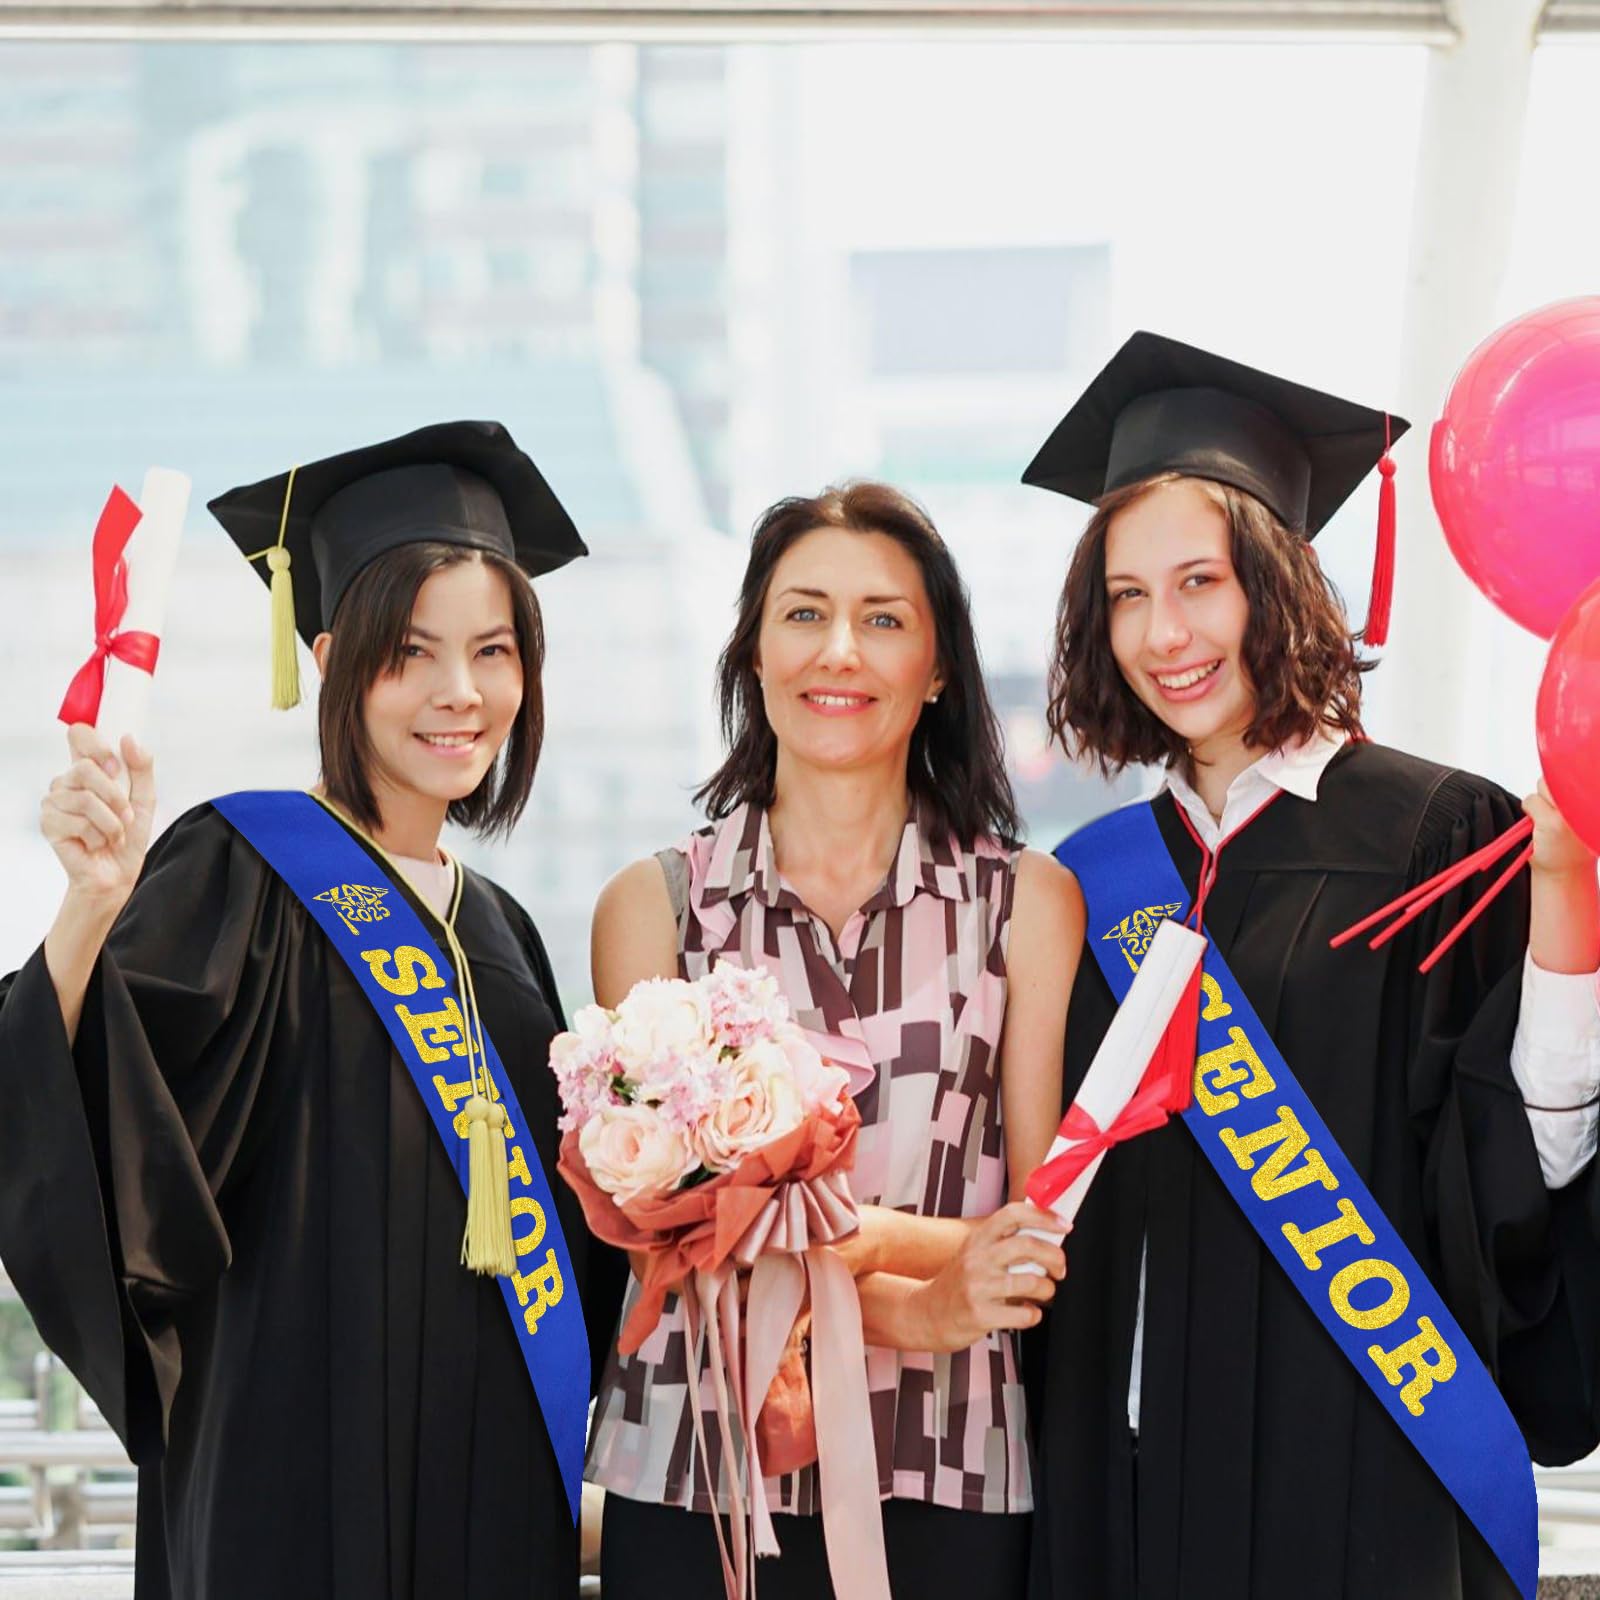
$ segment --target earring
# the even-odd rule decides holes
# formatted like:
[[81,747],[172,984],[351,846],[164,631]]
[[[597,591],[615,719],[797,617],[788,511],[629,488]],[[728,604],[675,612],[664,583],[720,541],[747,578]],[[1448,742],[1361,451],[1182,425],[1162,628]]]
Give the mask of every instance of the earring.
[[931,704],[936,704],[939,699],[939,691],[935,691],[927,697],[926,703]]

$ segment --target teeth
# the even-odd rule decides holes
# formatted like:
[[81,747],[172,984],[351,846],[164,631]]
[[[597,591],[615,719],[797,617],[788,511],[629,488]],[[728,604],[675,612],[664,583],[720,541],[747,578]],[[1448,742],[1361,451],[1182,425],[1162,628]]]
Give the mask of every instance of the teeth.
[[1198,683],[1220,668],[1220,662],[1214,662],[1210,665],[1174,676],[1156,675],[1158,683],[1170,690],[1180,690]]
[[825,706],[847,707],[864,703],[866,696],[850,696],[813,693],[806,696],[812,703]]
[[417,736],[430,745],[446,748],[456,748],[470,745],[475,742],[476,735],[438,735],[422,734]]

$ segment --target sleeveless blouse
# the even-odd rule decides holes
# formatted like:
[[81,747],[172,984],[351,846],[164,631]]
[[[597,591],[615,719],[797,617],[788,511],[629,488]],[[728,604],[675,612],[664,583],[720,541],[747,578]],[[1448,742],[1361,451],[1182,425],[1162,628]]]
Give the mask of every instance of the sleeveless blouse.
[[[776,976],[797,1020],[827,1055],[849,1067],[862,1124],[852,1185],[858,1200],[928,1216],[984,1217],[1006,1202],[1007,1182],[999,1097],[998,1050],[1006,1004],[1006,951],[1018,852],[986,837],[964,851],[954,838],[932,839],[908,822],[892,869],[879,889],[846,923],[838,940],[778,874],[765,812],[747,805],[678,846],[688,884],[679,924],[680,974],[695,980],[724,955],[746,967],[764,966]],[[1024,1512],[1032,1507],[1024,1402],[1015,1333],[1000,1329],[966,1350],[941,1354],[866,1347],[880,1494],[976,1512]],[[704,1351],[689,1351],[681,1302],[672,1296],[656,1329],[637,1353],[621,1359],[613,1342],[594,1413],[587,1470],[589,1480],[629,1498],[705,1511],[729,1509]],[[773,1510],[812,1514],[819,1506],[815,1467],[766,1481]],[[699,1459],[690,1407],[690,1371],[705,1419],[708,1461]],[[630,1280],[623,1317],[637,1299],[638,1284]]]

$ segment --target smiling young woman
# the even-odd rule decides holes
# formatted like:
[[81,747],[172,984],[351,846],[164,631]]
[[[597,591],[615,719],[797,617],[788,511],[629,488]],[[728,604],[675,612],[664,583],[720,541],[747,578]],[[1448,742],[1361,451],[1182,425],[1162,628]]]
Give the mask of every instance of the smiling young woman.
[[[1455,891],[1376,955],[1361,944],[1330,950],[1330,936],[1505,830],[1521,809],[1498,785],[1373,744],[1362,733],[1359,644],[1309,542],[1406,424],[1167,339],[1139,333],[1112,361],[1044,446],[1025,479],[1096,505],[1071,561],[1061,600],[1048,715],[1067,750],[1114,772],[1133,762],[1159,768],[1162,793],[1062,847],[1099,884],[1148,883],[1152,862],[1171,892],[1089,907],[1090,948],[1104,952],[1124,911],[1182,915],[1201,900],[1212,982],[1232,981],[1257,1016],[1196,1063],[1196,1112],[1110,1152],[1068,1241],[1071,1271],[1048,1316],[1037,1406],[1041,1488],[1034,1524],[1033,1600],[1266,1600],[1499,1600],[1514,1590],[1485,1537],[1444,1484],[1465,1470],[1529,1490],[1527,1539],[1534,1537],[1527,1455],[1569,1461],[1594,1447],[1592,1308],[1600,1281],[1593,1222],[1600,1057],[1600,928],[1594,860],[1540,795],[1523,802],[1535,821],[1534,872],[1424,978],[1416,967],[1475,891]],[[1463,1331],[1450,1400],[1466,1389],[1470,1341],[1510,1404],[1508,1459],[1490,1462],[1488,1420],[1439,1472],[1373,1388],[1391,1386],[1372,1353],[1426,1335],[1422,1273]],[[1342,1302],[1307,1272],[1293,1277],[1268,1248],[1296,1235],[1271,1200],[1303,1187],[1339,1219],[1301,1263],[1360,1274],[1396,1239],[1418,1263],[1410,1311]],[[1070,1099],[1111,1022],[1114,993],[1096,960],[1080,961],[1073,976],[1063,1095]],[[1256,1173],[1239,1198],[1202,1151],[1206,1114],[1226,1105],[1231,1167]],[[1301,1092],[1329,1134],[1276,1145],[1276,1162],[1256,1161]],[[1338,1168],[1363,1183],[1377,1210],[1334,1210]],[[1354,1361],[1333,1336],[1335,1315],[1373,1332]],[[1232,1072],[1239,1093],[1201,1096]]]
[[[473,1098],[521,1113],[503,1132],[523,1171],[555,1165],[558,1108],[546,1048],[562,1022],[555,981],[534,923],[506,892],[440,850],[446,818],[485,831],[508,829],[523,811],[541,748],[543,636],[530,578],[583,553],[582,541],[531,461],[498,425],[460,422],[327,459],[222,497],[212,508],[247,556],[282,549],[274,579],[292,575],[298,624],[322,671],[320,801],[301,794],[224,798],[188,812],[146,851],[156,801],[151,758],[130,741],[113,753],[91,727],[70,730],[74,764],[50,786],[41,821],[69,880],[61,911],[34,960],[0,986],[0,1250],[43,1335],[80,1377],[139,1464],[139,1591],[175,1597],[329,1595],[356,1600],[432,1595],[565,1599],[577,1591],[577,1544],[554,1416],[493,1271],[515,1272],[525,1300],[540,1271],[537,1256],[495,1264],[465,1224],[474,1211],[495,1218],[495,1185],[464,1196],[455,1148],[472,1135]],[[536,1331],[582,1361],[582,1294],[605,1329],[616,1303],[592,1300],[603,1259],[562,1187],[539,1230],[562,1240],[574,1278]],[[576,1494],[586,1395],[572,1395],[571,1494]],[[314,855],[331,863],[306,895],[292,869]],[[292,819],[286,836],[251,830],[278,813]],[[370,926],[384,948],[351,952]],[[318,901],[341,908],[331,924],[313,915]],[[505,1051],[491,1074],[484,1041]]]
[[[1032,1491],[1016,1337],[1036,1322],[1063,1269],[1061,1250],[1019,1230],[1050,1221],[1025,1203],[1005,1204],[1046,1148],[1057,1120],[1064,991],[1055,978],[1076,960],[1083,919],[1072,880],[1045,857],[1018,849],[1016,814],[962,584],[948,551],[923,510],[887,485],[859,484],[777,504],[759,520],[717,686],[729,756],[700,792],[712,825],[618,875],[600,897],[592,930],[595,994],[610,1005],[647,976],[700,976],[720,959],[768,967],[821,1052],[847,1066],[863,1124],[853,1181],[864,1228],[844,1252],[860,1285],[890,1580],[894,1596],[1023,1593]],[[693,1451],[690,1405],[714,1417],[714,1389],[672,1300],[665,1317],[636,1356],[610,1357],[597,1406],[588,1474],[607,1489],[601,1567],[607,1600],[705,1600],[722,1582],[710,1511],[727,1512],[726,1464]],[[819,1524],[815,1467],[766,1482],[784,1554],[760,1564],[760,1591],[771,1600],[825,1600],[833,1593]],[[1039,1276],[1008,1272],[1024,1261],[1044,1268]]]

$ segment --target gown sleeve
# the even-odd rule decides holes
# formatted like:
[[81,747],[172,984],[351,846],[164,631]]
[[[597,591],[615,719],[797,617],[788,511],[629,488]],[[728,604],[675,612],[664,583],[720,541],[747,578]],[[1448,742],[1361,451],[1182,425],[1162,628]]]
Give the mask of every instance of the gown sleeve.
[[184,816],[151,850],[142,877],[104,947],[88,988],[75,1044],[69,1045],[41,947],[18,973],[0,982],[0,1255],[44,1339],[84,1384],[136,1462],[158,1458],[183,1361],[176,1320],[185,1304],[212,1289],[230,1262],[225,1193],[248,1165],[269,1040],[280,1019],[285,895],[257,856],[209,806]]
[[[1407,1088],[1409,1112],[1424,1147],[1422,1209],[1440,1268],[1439,1288],[1474,1343],[1486,1357],[1536,1459],[1550,1464],[1578,1459],[1598,1442],[1593,1389],[1600,1325],[1590,1309],[1600,1302],[1600,1233],[1594,1226],[1595,1166],[1562,1191],[1548,1192],[1510,1060],[1519,1011],[1530,902],[1529,878],[1522,872],[1428,976],[1418,975],[1418,963],[1463,916],[1493,878],[1480,875],[1444,897],[1399,941],[1391,970],[1404,987],[1413,1047]],[[1419,828],[1410,882],[1422,882],[1510,828],[1522,814],[1513,797],[1484,781],[1453,772],[1435,791]]]

